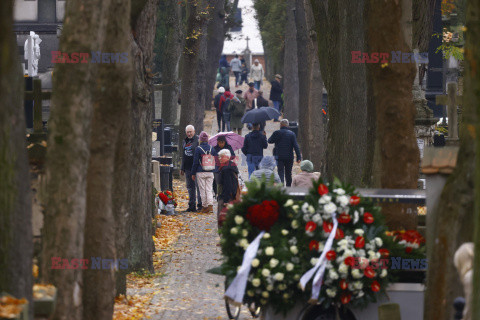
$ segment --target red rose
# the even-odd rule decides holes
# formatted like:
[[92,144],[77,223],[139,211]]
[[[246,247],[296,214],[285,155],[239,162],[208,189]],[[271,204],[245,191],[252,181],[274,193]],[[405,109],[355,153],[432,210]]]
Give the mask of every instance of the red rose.
[[380,285],[378,281],[374,280],[371,285],[371,288],[373,292],[377,292],[380,291]]
[[341,281],[340,279],[339,285],[342,290],[346,290],[348,287],[348,282],[347,284],[346,280],[342,279]]
[[388,258],[390,255],[390,253],[388,249],[382,248],[378,250],[382,257],[384,258]]
[[351,298],[351,293],[343,293],[341,296],[341,302],[342,304],[346,304],[350,302]]
[[411,253],[413,249],[411,248],[413,247],[406,247],[405,250],[406,253]]
[[350,200],[350,204],[351,206],[355,206],[359,204],[360,202],[360,197],[356,196],[351,196]]
[[248,208],[248,212],[246,216],[247,220],[254,226],[262,230],[269,231],[270,229],[275,223],[278,219],[279,213],[279,207],[277,202],[273,200],[270,201],[266,200],[261,204],[257,204],[252,206]]
[[375,272],[371,266],[369,266],[364,269],[364,274],[366,277],[371,278],[375,277]]
[[342,229],[338,228],[337,228],[336,232],[335,237],[336,240],[340,240],[344,238],[344,233]]
[[331,250],[327,252],[326,255],[326,259],[330,261],[335,259],[336,257],[336,252],[332,250]]
[[318,251],[319,246],[319,242],[315,240],[311,240],[309,244],[309,250],[314,250]]
[[338,222],[344,224],[349,223],[351,221],[352,217],[348,214],[344,212],[340,214],[338,218]]
[[321,183],[318,187],[318,193],[322,196],[329,193],[328,187],[326,185],[322,184]]
[[366,224],[370,224],[374,222],[374,219],[372,214],[368,212],[365,212],[363,218],[363,219]]
[[355,264],[355,260],[352,256],[348,256],[350,257],[345,258],[344,263],[349,266],[353,266]]
[[359,249],[364,247],[365,245],[365,241],[364,237],[360,236],[358,236],[355,241],[355,247]]
[[325,233],[330,233],[332,231],[333,227],[333,223],[329,223],[325,221],[323,223],[323,229]]
[[312,222],[314,221],[309,221],[306,225],[305,229],[307,233],[308,232],[312,232],[315,231],[317,227],[316,223]]
[[169,200],[168,196],[163,193],[159,193],[158,195],[160,199],[165,205],[167,204]]

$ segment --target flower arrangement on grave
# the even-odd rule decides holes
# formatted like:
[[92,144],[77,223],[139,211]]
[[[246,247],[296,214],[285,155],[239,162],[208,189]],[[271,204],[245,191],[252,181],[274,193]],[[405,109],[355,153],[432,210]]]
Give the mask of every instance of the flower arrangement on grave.
[[404,250],[406,254],[420,254],[424,253],[425,246],[425,238],[416,230],[398,230],[396,231],[389,231],[385,232],[385,235],[392,238],[392,241],[401,246],[403,250]]
[[300,225],[299,216],[292,208],[293,201],[279,188],[264,182],[254,181],[248,183],[248,192],[242,197],[242,201],[237,203],[228,205],[228,214],[220,232],[222,237],[221,244],[224,260],[221,269],[227,280],[228,287],[225,294],[225,298],[234,304],[253,303],[257,306],[265,307],[270,306],[277,312],[286,312],[292,308],[299,299],[307,300],[298,286],[298,282],[302,273],[300,253],[297,236]]
[[158,196],[164,205],[167,205],[169,201],[172,201],[172,203],[176,208],[177,206],[177,202],[172,192],[168,190],[161,192],[158,195]]
[[302,261],[306,264],[303,268],[308,271],[302,276],[300,282],[303,289],[311,288],[311,303],[319,303],[325,308],[346,306],[364,307],[372,301],[376,301],[376,297],[384,292],[390,280],[387,268],[382,263],[390,254],[390,250],[382,239],[385,229],[380,209],[372,204],[372,202],[359,196],[352,186],[344,185],[337,180],[333,184],[325,183],[319,179],[314,185],[302,206],[293,208],[302,215],[302,228],[307,240],[303,243],[298,244],[298,248],[305,257]]

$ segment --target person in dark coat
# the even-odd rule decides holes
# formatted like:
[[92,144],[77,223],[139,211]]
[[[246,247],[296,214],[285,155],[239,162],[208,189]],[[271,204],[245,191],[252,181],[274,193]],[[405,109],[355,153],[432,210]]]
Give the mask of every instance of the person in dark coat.
[[280,130],[275,131],[272,135],[268,140],[268,143],[275,144],[275,151],[274,155],[277,161],[277,166],[279,175],[282,182],[286,181],[286,186],[290,188],[292,181],[292,170],[294,159],[293,151],[295,151],[297,159],[297,163],[300,163],[301,157],[300,150],[294,133],[288,129],[289,123],[287,119],[283,119],[280,123]]
[[[282,76],[278,74],[276,75],[275,76],[275,80],[272,81],[271,84],[270,99],[273,103],[275,109],[280,112],[281,108],[283,90],[281,85],[280,82],[282,78]],[[279,119],[275,119],[276,122]]]
[[246,135],[244,140],[244,144],[242,148],[242,152],[246,155],[247,159],[247,164],[248,168],[249,180],[253,171],[258,170],[258,166],[263,157],[263,149],[267,149],[268,145],[265,132],[261,133],[259,130],[261,125],[257,123],[253,125],[253,129],[250,133]]
[[[263,96],[263,91],[261,90],[258,91],[258,97],[254,100],[253,104],[255,109],[256,108],[269,107],[269,102]],[[266,125],[266,121],[264,121],[260,123],[260,132],[263,132]]]
[[231,159],[232,155],[228,149],[222,149],[218,155],[220,163],[219,172],[220,176],[218,190],[219,195],[218,199],[217,220],[221,211],[224,205],[229,202],[235,200],[239,186],[238,181],[238,177],[239,171],[237,166]]
[[226,55],[222,55],[219,61],[219,68],[225,67],[224,68],[229,71],[230,65],[228,61],[227,60]]
[[231,131],[230,121],[231,115],[230,107],[231,109],[230,103],[231,99],[235,96],[229,91],[229,88],[226,88],[224,94],[220,97],[219,104],[219,108],[222,113],[222,117],[224,122],[222,125],[222,132],[225,132],[225,128],[228,131],[226,132]]
[[[189,204],[188,209],[184,212],[194,212],[202,210],[202,201],[200,195],[199,189],[197,184],[192,178],[192,170],[194,155],[194,153],[199,144],[199,137],[195,133],[195,128],[191,125],[186,126],[186,137],[183,143],[183,148],[181,170],[181,176],[185,174],[186,184],[187,189],[189,194]],[[198,209],[196,209],[196,203],[198,199]]]
[[[224,93],[225,92],[225,88],[223,87],[219,87],[217,91],[217,94],[214,99],[214,106],[216,110],[217,118],[218,128],[217,132],[220,132],[222,128],[222,122],[223,123],[224,123],[223,116],[223,114],[219,108],[219,105],[220,99]],[[223,124],[224,127],[225,125],[225,124]]]
[[[229,150],[232,156],[232,161],[234,157],[235,157],[233,148],[228,144],[224,135],[222,135],[217,137],[217,145],[213,147],[214,150],[217,155],[222,150]],[[214,182],[213,187],[214,193],[217,197],[218,193],[218,185],[220,176],[218,168],[220,167],[220,164],[218,156],[215,160],[216,160],[216,169],[214,173]]]

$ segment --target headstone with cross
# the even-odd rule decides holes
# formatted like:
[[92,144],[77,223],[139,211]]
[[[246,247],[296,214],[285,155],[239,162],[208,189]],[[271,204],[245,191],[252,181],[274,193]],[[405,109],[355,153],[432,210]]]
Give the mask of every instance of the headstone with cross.
[[42,100],[50,100],[51,96],[51,92],[47,91],[42,91],[41,79],[33,79],[33,91],[25,91],[25,100],[34,101],[33,112],[33,125],[34,133],[43,133],[42,109]]
[[247,68],[250,69],[252,63],[251,58],[251,50],[249,48],[249,41],[250,39],[247,35],[246,40],[247,43],[246,48],[243,52],[243,55],[246,62]]
[[442,95],[436,96],[436,105],[447,105],[448,125],[448,141],[455,143],[459,141],[458,128],[458,112],[457,108],[462,105],[463,98],[462,95],[457,95],[457,85],[454,81],[447,84],[447,95]]

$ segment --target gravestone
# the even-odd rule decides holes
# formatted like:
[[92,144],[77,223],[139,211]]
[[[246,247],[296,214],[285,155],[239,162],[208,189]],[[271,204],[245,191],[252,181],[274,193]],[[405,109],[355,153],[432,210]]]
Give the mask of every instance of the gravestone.
[[[50,100],[51,96],[51,91],[42,91],[42,83],[40,79],[36,78],[37,79],[33,79],[33,88],[28,91],[29,87],[27,85],[27,89],[25,92],[25,101],[33,101],[33,125],[34,133],[38,134],[43,133],[42,108],[42,100]],[[27,109],[26,112],[30,112]],[[27,122],[27,128],[29,127]],[[31,117],[30,113],[28,116]]]
[[436,97],[436,103],[439,104],[448,106],[448,133],[447,144],[455,145],[459,143],[458,126],[458,106],[462,104],[463,99],[461,95],[457,95],[457,84],[453,82],[447,83],[447,95],[440,95]]

